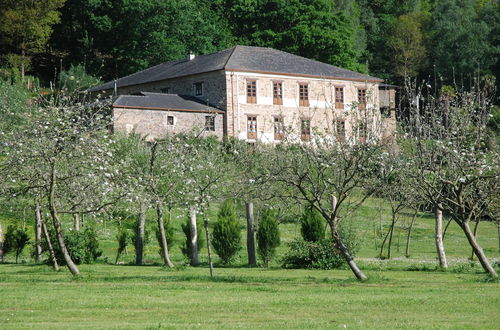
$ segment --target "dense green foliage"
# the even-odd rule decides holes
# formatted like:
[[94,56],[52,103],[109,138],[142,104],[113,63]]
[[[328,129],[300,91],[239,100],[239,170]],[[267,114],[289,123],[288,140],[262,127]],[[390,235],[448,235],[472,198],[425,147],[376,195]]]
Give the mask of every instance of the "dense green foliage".
[[497,0],[407,0],[401,1],[331,0],[214,0],[173,1],[150,0],[91,1],[75,0],[38,0],[29,5],[27,1],[4,1],[0,6],[0,56],[6,66],[25,69],[33,62],[31,72],[45,80],[54,79],[54,72],[80,64],[92,75],[108,80],[126,75],[162,62],[182,59],[191,51],[197,54],[207,54],[239,44],[271,47],[383,78],[399,84],[405,75],[464,85],[470,81],[476,71],[495,75],[498,81],[500,71],[499,56],[500,6]]
[[[288,250],[282,259],[282,265],[286,268],[300,268],[327,269],[336,269],[345,265],[345,260],[334,243],[331,238],[323,238],[315,241],[309,240],[296,238],[288,244]],[[359,252],[360,243],[358,237],[351,227],[344,225],[340,227],[340,233],[353,257]]]
[[3,248],[5,254],[12,252],[15,254],[16,263],[18,262],[19,256],[22,252],[30,240],[26,229],[20,227],[16,225],[9,225],[6,232],[4,241]]
[[234,201],[230,199],[224,202],[219,212],[217,221],[213,227],[213,239],[212,244],[217,254],[221,259],[224,264],[230,263],[241,249],[241,234],[240,225],[238,221]]
[[325,222],[320,213],[315,209],[311,207],[306,207],[300,220],[301,226],[301,230],[302,238],[307,242],[318,242],[324,238],[325,234]]
[[[75,230],[67,231],[64,236],[67,248],[73,260],[77,264],[92,264],[101,256],[103,252],[100,248],[96,225],[90,224],[86,224],[83,229],[77,231]],[[65,260],[62,253],[60,246],[56,240],[55,232],[52,228],[52,226],[47,226],[51,239],[52,246],[53,246],[56,258],[60,264],[65,264]],[[43,250],[48,252],[47,244],[44,239]]]
[[259,220],[257,234],[257,251],[265,266],[268,267],[271,261],[276,253],[276,249],[281,243],[280,237],[280,233],[277,220],[275,211],[271,209],[264,209],[262,213],[261,219]]

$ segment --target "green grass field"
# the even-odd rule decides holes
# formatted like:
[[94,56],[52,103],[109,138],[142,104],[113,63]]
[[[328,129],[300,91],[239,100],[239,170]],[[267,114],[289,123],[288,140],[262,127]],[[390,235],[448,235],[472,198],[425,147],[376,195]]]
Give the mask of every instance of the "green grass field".
[[[378,231],[381,227],[387,230],[389,215],[380,200],[372,199],[350,219],[361,240],[357,261],[371,280],[359,284],[348,270],[286,270],[279,267],[279,259],[287,250],[287,243],[300,234],[300,227],[295,223],[281,224],[282,241],[277,258],[269,269],[245,267],[246,251],[242,249],[240,256],[231,267],[221,267],[216,257],[215,279],[210,279],[206,261],[206,250],[202,251],[202,267],[184,266],[185,260],[180,251],[179,242],[171,248],[173,262],[178,266],[171,270],[161,267],[154,232],[146,251],[146,266],[129,266],[134,258],[132,246],[117,266],[110,264],[116,256],[115,232],[112,224],[101,226],[99,232],[104,255],[96,265],[80,265],[82,275],[74,280],[67,269],[55,274],[46,265],[35,265],[29,256],[29,248],[23,255],[21,264],[8,263],[0,266],[0,328],[215,328],[228,327],[257,328],[408,328],[498,328],[500,324],[500,284],[488,280],[478,263],[470,260],[470,249],[458,226],[452,223],[446,235],[445,246],[451,269],[445,272],[437,270],[433,236],[433,218],[428,214],[420,214],[412,237],[411,258],[404,258],[405,231],[396,231],[392,260],[379,260],[377,247],[381,241]],[[482,222],[479,228],[479,242],[498,269],[500,257],[496,225],[491,222]],[[173,222],[178,240],[182,239],[179,223],[185,219],[176,218]],[[2,213],[0,219],[3,224],[13,220],[13,213]],[[13,257],[9,256],[6,262],[13,262]]]

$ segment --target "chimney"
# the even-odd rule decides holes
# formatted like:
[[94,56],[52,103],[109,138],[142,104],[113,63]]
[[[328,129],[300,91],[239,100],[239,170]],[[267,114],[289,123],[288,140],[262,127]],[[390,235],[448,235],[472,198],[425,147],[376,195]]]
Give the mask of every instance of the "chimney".
[[192,53],[194,52],[190,52],[188,56],[188,60],[190,61],[194,59],[195,58],[195,54]]

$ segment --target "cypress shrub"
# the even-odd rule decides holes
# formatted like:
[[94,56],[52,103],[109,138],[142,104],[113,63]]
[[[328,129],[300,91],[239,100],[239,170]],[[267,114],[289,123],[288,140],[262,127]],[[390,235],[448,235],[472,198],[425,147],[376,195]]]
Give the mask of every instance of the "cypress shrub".
[[218,215],[218,221],[214,224],[213,231],[213,239],[212,244],[216,253],[221,259],[223,264],[227,264],[231,262],[242,248],[241,241],[241,232],[240,225],[237,219],[235,203],[231,200],[228,200],[223,203]]
[[270,209],[266,209],[262,212],[262,216],[259,222],[258,227],[257,233],[258,253],[260,257],[264,263],[265,267],[268,267],[269,263],[275,255],[276,249],[280,244],[280,234],[277,219],[274,211]]
[[309,242],[318,242],[324,239],[325,233],[325,223],[322,216],[319,211],[310,206],[305,209],[303,214],[301,218],[301,233],[304,241]]
[[3,249],[5,254],[13,251],[15,254],[16,263],[18,263],[18,259],[23,250],[30,240],[28,235],[26,231],[18,226],[14,225],[9,225],[5,234],[4,244]]

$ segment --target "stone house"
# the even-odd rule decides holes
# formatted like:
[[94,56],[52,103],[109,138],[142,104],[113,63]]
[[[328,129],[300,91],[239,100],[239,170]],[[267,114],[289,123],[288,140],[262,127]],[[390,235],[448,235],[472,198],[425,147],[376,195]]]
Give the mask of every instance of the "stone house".
[[[270,143],[278,142],[284,138],[306,141],[322,136],[331,136],[340,139],[351,139],[363,142],[370,136],[383,137],[386,120],[394,120],[394,111],[389,111],[390,116],[382,116],[381,109],[392,108],[394,93],[387,93],[387,87],[379,90],[380,79],[270,48],[242,46],[236,46],[216,53],[198,56],[190,55],[185,59],[161,64],[91,89],[94,94],[119,96],[113,103],[114,129],[126,132],[134,131],[154,139],[177,133],[196,130],[205,135],[230,136],[252,142],[260,141]],[[381,101],[388,105],[381,108]]]

